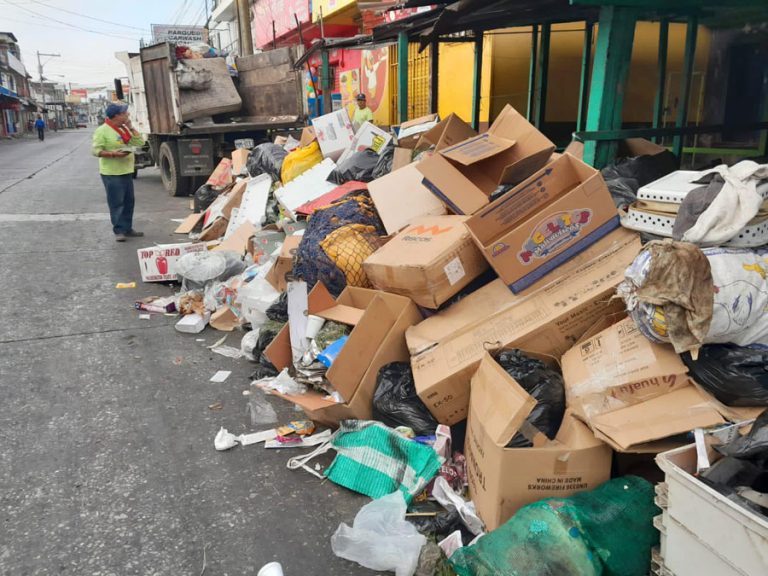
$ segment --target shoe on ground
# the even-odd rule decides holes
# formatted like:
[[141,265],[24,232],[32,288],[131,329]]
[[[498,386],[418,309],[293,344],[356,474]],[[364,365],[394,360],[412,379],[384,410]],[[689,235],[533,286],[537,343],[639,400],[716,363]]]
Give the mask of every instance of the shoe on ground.
[[127,237],[143,237],[145,233],[138,231],[134,230],[130,230],[124,235]]
[[116,234],[115,237],[115,241],[118,242],[125,242],[127,238],[126,239],[126,235],[122,234]]

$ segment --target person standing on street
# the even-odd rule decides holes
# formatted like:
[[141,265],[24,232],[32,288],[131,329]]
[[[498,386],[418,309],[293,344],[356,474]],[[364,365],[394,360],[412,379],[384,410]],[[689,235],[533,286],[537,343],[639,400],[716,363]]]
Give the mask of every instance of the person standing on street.
[[130,147],[143,146],[144,141],[138,132],[133,128],[129,117],[127,104],[113,103],[106,108],[106,121],[96,129],[93,136],[92,153],[99,158],[100,175],[105,186],[113,231],[117,242],[124,242],[127,237],[140,237],[144,234],[133,229],[134,196],[133,179],[135,159]]
[[45,122],[40,114],[38,114],[37,118],[34,125],[37,131],[39,140],[44,142],[45,136]]
[[367,105],[366,95],[361,93],[356,98],[358,107],[355,111],[352,120],[354,130],[357,132],[364,122],[373,122],[373,112]]

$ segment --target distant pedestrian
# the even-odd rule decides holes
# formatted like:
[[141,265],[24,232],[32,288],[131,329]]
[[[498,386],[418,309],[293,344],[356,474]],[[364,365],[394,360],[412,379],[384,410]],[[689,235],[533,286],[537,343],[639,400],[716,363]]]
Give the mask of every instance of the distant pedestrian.
[[34,125],[37,131],[39,140],[44,142],[45,136],[45,130],[46,126],[42,116],[38,114],[37,118]]
[[133,179],[135,160],[131,147],[144,146],[144,140],[131,124],[127,105],[119,103],[109,104],[106,110],[106,121],[96,129],[93,136],[92,153],[99,158],[100,175],[105,186],[113,231],[117,242],[124,242],[127,237],[140,237],[144,234],[133,229],[134,196]]
[[373,112],[367,105],[367,100],[365,94],[360,93],[356,98],[358,107],[355,111],[352,119],[353,123],[353,127],[356,132],[366,122],[373,122]]

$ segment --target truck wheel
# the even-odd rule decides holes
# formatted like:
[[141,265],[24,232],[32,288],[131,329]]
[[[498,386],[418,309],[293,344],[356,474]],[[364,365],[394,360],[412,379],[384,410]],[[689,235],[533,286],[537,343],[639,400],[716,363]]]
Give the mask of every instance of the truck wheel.
[[158,162],[160,169],[162,182],[170,196],[177,197],[188,196],[191,188],[191,178],[181,176],[180,166],[177,149],[173,143],[164,142],[160,145]]

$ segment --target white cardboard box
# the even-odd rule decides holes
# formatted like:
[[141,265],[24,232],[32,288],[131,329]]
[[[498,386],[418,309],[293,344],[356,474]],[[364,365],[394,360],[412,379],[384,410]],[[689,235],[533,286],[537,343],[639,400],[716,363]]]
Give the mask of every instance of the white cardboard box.
[[355,134],[349,115],[345,108],[313,119],[312,122],[318,142],[324,157],[329,158],[335,161],[340,157],[353,141]]
[[141,276],[143,282],[152,282],[173,281],[177,280],[176,266],[178,259],[186,254],[205,251],[207,247],[205,243],[179,243],[177,244],[167,244],[138,249],[137,253]]
[[356,152],[360,152],[370,148],[380,155],[392,139],[392,135],[369,122],[365,122],[358,130],[349,146],[342,154],[337,163],[341,164]]

